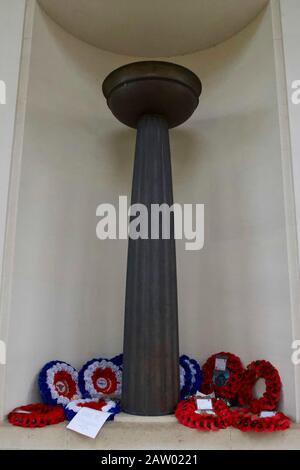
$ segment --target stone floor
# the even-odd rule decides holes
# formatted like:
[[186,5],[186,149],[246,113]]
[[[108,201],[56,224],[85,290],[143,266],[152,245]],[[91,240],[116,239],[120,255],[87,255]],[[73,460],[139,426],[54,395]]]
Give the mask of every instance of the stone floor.
[[217,432],[203,433],[180,425],[173,416],[155,418],[151,417],[138,417],[127,415],[122,413],[116,417],[114,422],[106,423],[95,440],[84,437],[72,431],[66,429],[66,423],[39,429],[27,429],[15,427],[7,423],[0,424],[0,449],[86,449],[103,450],[148,449],[165,450],[172,449],[181,450],[228,449],[300,449],[300,426],[292,425],[291,429],[271,434],[263,434],[243,433],[238,430],[230,428]]

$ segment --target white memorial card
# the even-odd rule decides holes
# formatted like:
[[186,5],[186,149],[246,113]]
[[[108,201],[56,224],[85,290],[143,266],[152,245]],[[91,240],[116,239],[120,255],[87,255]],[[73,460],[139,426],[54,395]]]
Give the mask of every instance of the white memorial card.
[[196,401],[197,409],[200,410],[204,411],[208,410],[212,410],[213,408],[212,404],[212,400],[210,399],[202,398],[198,398]]
[[226,370],[227,359],[226,358],[218,357],[215,360],[215,370],[224,371]]
[[86,407],[82,407],[82,408],[67,425],[67,429],[69,429],[78,433],[82,434],[91,438],[95,438],[102,427],[111,414],[111,413],[100,411],[90,408]]
[[271,417],[276,416],[274,415],[278,412],[274,411],[261,411],[260,416],[260,417],[265,418]]

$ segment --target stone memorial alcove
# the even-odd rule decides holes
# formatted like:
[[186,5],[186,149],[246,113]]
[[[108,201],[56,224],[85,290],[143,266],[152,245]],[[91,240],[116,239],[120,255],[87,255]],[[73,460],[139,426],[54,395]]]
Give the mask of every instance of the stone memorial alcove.
[[[94,23],[81,15],[83,23],[66,22],[63,10],[55,9],[61,2],[42,0],[33,4],[24,32],[17,121],[8,210],[8,231],[12,236],[6,250],[4,283],[5,297],[2,303],[2,321],[7,350],[7,360],[2,376],[1,406],[4,413],[21,403],[37,401],[36,375],[42,365],[52,359],[65,360],[78,368],[91,357],[110,357],[122,351],[127,251],[127,240],[98,240],[96,236],[97,206],[103,202],[118,204],[119,195],[130,196],[136,131],[120,124],[112,114],[101,91],[103,80],[114,70],[124,65],[140,61],[163,60],[189,69],[201,79],[204,89],[199,107],[183,125],[170,130],[174,197],[175,202],[205,204],[205,244],[201,251],[185,251],[184,240],[176,240],[178,293],[179,349],[203,362],[213,352],[225,350],[238,354],[245,364],[257,358],[269,359],[279,369],[284,386],[281,408],[292,417],[297,417],[296,392],[298,381],[291,359],[291,344],[297,333],[294,320],[293,267],[288,200],[291,189],[286,177],[286,153],[281,141],[282,124],[276,26],[274,2],[250,1],[241,19],[230,12],[227,31],[216,19],[210,23],[204,41],[194,32],[202,28],[191,20],[191,27],[195,40],[179,41],[172,27],[176,20],[170,15],[170,43],[158,36],[163,29],[160,22],[151,46],[145,19],[145,38],[127,38],[117,44],[105,43],[100,47]],[[108,25],[112,25],[109,10],[104,10]]]

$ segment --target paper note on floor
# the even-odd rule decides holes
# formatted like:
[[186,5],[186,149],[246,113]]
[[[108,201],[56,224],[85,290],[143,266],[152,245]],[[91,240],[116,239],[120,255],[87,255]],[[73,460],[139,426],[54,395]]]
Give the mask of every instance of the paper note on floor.
[[66,427],[69,429],[89,437],[91,438],[95,438],[102,427],[111,414],[111,413],[95,410],[87,407],[83,407],[75,416]]

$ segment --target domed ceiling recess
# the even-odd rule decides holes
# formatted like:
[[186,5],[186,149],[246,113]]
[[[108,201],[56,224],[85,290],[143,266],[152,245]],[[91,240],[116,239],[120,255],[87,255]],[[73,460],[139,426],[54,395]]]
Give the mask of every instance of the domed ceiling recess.
[[208,48],[225,40],[237,33],[255,18],[267,4],[269,0],[39,0],[40,5],[53,20],[68,32],[82,40],[101,49],[120,54],[145,57],[167,57],[184,54]]

